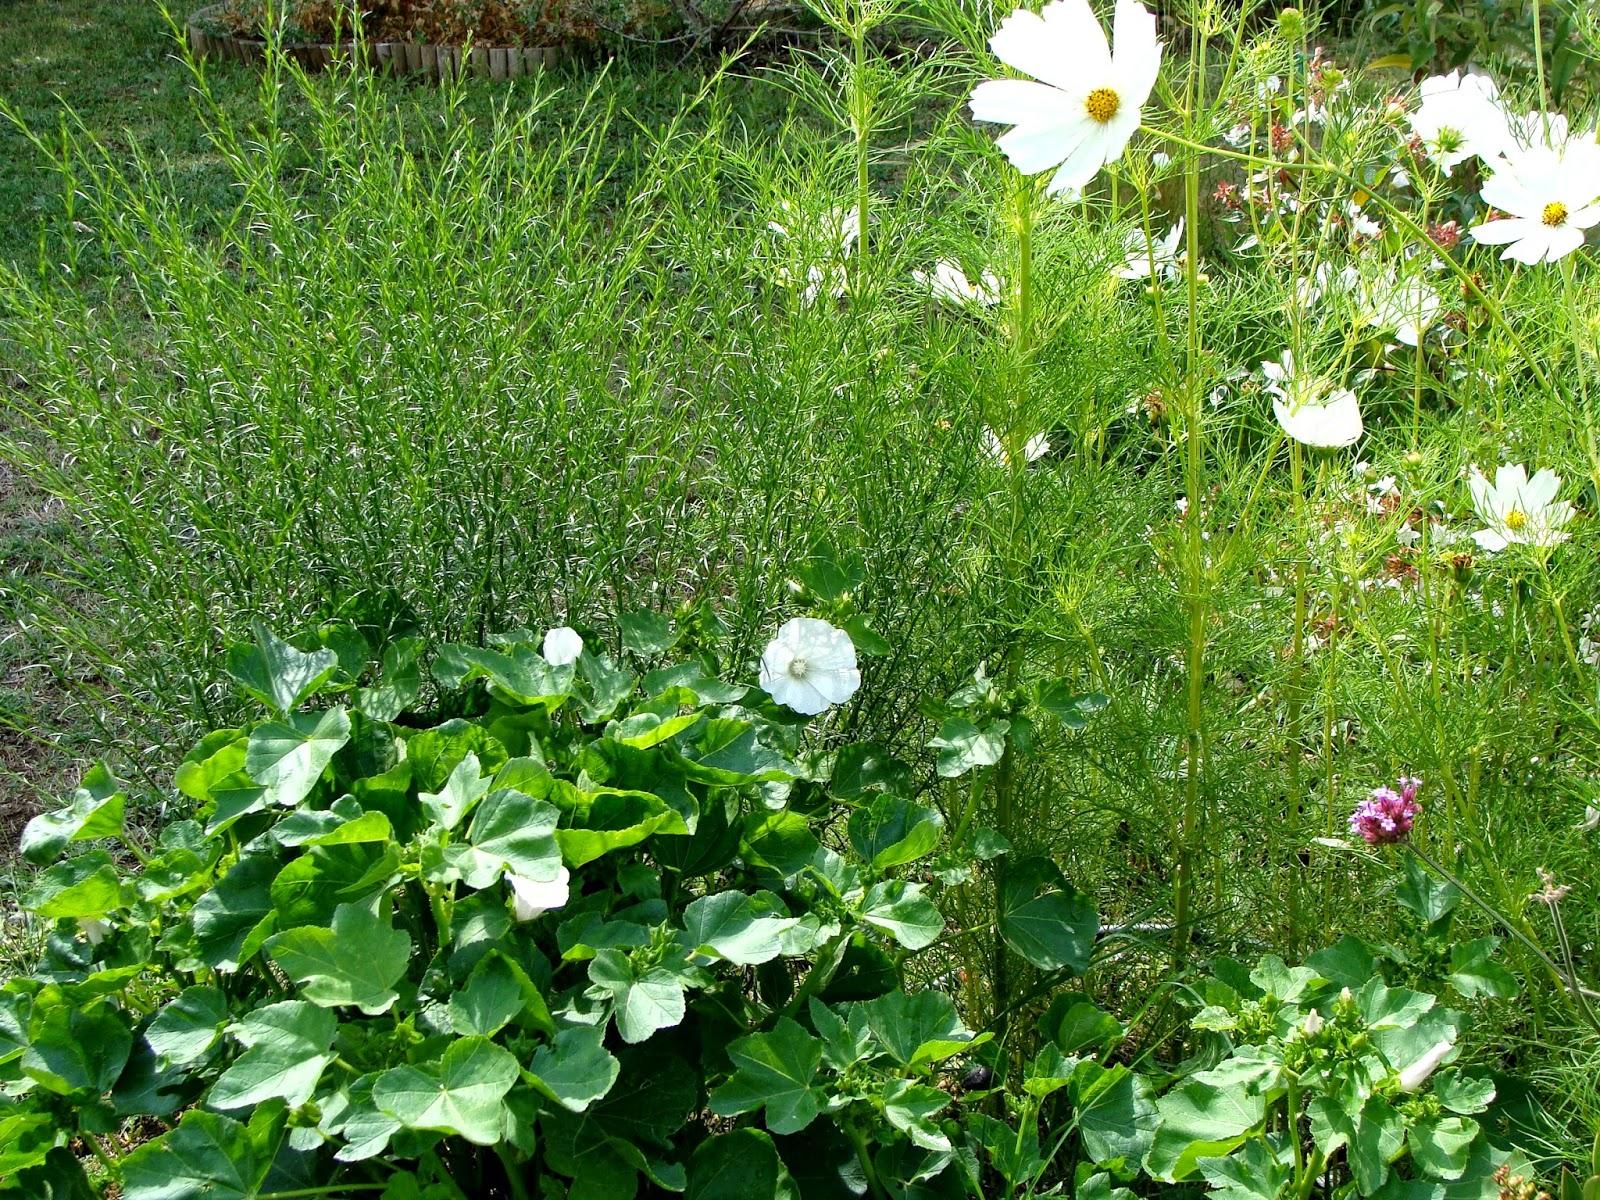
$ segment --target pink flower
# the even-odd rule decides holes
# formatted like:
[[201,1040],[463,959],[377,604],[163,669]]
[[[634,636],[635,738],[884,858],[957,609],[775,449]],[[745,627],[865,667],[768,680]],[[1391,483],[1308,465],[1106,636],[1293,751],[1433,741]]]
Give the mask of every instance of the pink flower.
[[1394,844],[1403,841],[1410,833],[1420,808],[1415,798],[1422,782],[1415,777],[1400,777],[1396,788],[1380,787],[1373,790],[1368,797],[1358,805],[1349,820],[1350,829],[1370,845]]

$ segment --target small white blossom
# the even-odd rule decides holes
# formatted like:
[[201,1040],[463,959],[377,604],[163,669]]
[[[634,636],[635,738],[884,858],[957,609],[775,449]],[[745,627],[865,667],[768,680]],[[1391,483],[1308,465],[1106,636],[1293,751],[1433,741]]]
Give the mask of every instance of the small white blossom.
[[1356,395],[1348,389],[1336,389],[1328,379],[1297,368],[1291,350],[1285,350],[1279,362],[1262,362],[1262,370],[1266,380],[1266,389],[1274,398],[1274,414],[1286,434],[1305,445],[1323,448],[1338,448],[1351,445],[1362,436],[1363,426]]
[[[1010,465],[1010,454],[1001,438],[991,429],[986,427],[984,431],[984,448],[989,457],[1001,465]],[[1050,443],[1046,434],[1040,433],[1029,437],[1024,446],[1024,462],[1033,463],[1050,451]]]
[[1124,264],[1113,271],[1118,278],[1126,280],[1144,280],[1154,276],[1171,280],[1179,277],[1183,268],[1183,252],[1184,222],[1181,218],[1165,236],[1150,242],[1142,229],[1131,230],[1126,239],[1127,250]]
[[1420,85],[1421,106],[1410,118],[1412,129],[1428,157],[1446,174],[1469,158],[1491,159],[1508,148],[1511,134],[1495,83],[1487,75],[1452,72],[1448,75],[1431,77]]
[[992,271],[984,270],[976,283],[970,280],[959,263],[951,259],[940,259],[931,273],[919,270],[913,271],[913,279],[920,285],[929,290],[935,299],[955,305],[977,304],[982,307],[992,307],[999,303],[1001,296],[1001,281]]

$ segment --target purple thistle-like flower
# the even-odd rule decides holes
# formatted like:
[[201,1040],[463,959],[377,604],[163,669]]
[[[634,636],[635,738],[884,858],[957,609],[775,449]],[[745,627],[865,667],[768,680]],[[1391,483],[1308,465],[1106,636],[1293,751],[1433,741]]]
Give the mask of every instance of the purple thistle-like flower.
[[1356,808],[1349,819],[1349,827],[1369,845],[1382,845],[1400,843],[1409,835],[1421,807],[1415,798],[1422,781],[1413,777],[1401,777],[1397,788],[1377,787]]

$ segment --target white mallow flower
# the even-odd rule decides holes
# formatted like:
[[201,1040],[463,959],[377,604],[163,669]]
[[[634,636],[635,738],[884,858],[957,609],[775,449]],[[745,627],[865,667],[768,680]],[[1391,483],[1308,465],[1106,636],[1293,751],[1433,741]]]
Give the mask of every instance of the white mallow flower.
[[1423,1086],[1454,1048],[1453,1043],[1448,1038],[1435,1044],[1417,1060],[1399,1073],[1399,1085],[1401,1090],[1408,1093],[1416,1092]]
[[[1011,457],[1002,439],[990,428],[986,427],[984,431],[984,448],[989,457],[1001,465],[1010,465]],[[1040,433],[1032,436],[1025,443],[1023,453],[1025,462],[1032,463],[1050,451],[1050,443],[1046,434]]]
[[814,715],[849,699],[861,685],[855,648],[847,632],[822,619],[802,617],[786,621],[762,653],[759,685],[778,703],[804,715]]
[[1166,235],[1152,242],[1148,240],[1144,231],[1140,229],[1130,230],[1126,240],[1127,253],[1124,264],[1115,270],[1116,277],[1126,280],[1144,280],[1154,276],[1167,279],[1176,279],[1181,272],[1183,255],[1184,222],[1181,218]]
[[516,921],[530,921],[550,910],[564,906],[568,901],[570,894],[570,871],[564,866],[560,866],[553,881],[536,881],[520,875],[508,874],[506,878],[512,890],[513,912]]
[[103,941],[110,931],[111,927],[108,923],[100,919],[88,918],[80,921],[80,927],[86,939],[91,946],[97,946]]
[[582,637],[571,627],[563,626],[548,630],[543,640],[542,653],[547,662],[554,666],[565,666],[576,662],[583,652],[584,644]]
[[936,263],[933,272],[913,271],[913,279],[923,287],[929,289],[935,299],[957,305],[976,304],[985,308],[995,306],[1001,299],[1001,281],[992,271],[984,270],[976,282],[971,281],[959,263],[951,259],[941,259]]
[[1321,448],[1341,448],[1354,444],[1364,432],[1357,397],[1350,389],[1335,389],[1331,381],[1296,367],[1291,350],[1285,350],[1279,362],[1262,362],[1266,390],[1273,395],[1274,414],[1285,434],[1305,445]]
[[1531,265],[1555,261],[1578,249],[1584,242],[1587,230],[1600,222],[1600,143],[1574,140],[1556,150],[1543,145],[1516,149],[1494,163],[1494,175],[1481,188],[1482,201],[1510,216],[1473,226],[1470,232],[1478,244],[1506,246],[1500,257]]
[[1424,281],[1417,279],[1398,284],[1392,271],[1364,288],[1362,315],[1367,324],[1394,333],[1396,340],[1407,346],[1416,347],[1442,312],[1443,304],[1438,292]]
[[1156,80],[1161,52],[1154,16],[1137,0],[1117,0],[1112,49],[1087,0],[1053,0],[1037,14],[1020,8],[1004,20],[990,40],[991,51],[1006,65],[1034,79],[997,79],[978,84],[969,102],[974,120],[1014,126],[997,140],[1012,165],[1026,176],[1056,168],[1047,190],[1055,193],[1085,187],[1104,166],[1118,160],[1140,123],[1140,110]]
[[1555,500],[1561,484],[1560,477],[1548,469],[1538,470],[1530,480],[1523,465],[1509,464],[1498,467],[1492,484],[1475,465],[1469,477],[1469,488],[1477,515],[1486,527],[1473,534],[1474,540],[1483,551],[1499,551],[1514,543],[1551,547],[1569,539],[1565,527],[1575,515],[1570,502]]
[[1501,104],[1497,87],[1489,76],[1452,71],[1449,75],[1431,77],[1420,84],[1421,106],[1410,118],[1411,127],[1430,159],[1444,172],[1451,172],[1459,164],[1473,157],[1488,160],[1504,152],[1510,145],[1511,135],[1507,116]]

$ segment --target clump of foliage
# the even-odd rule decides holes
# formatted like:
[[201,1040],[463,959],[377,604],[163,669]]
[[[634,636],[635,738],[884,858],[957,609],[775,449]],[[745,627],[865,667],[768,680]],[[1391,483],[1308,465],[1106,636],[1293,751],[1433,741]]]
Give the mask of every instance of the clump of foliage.
[[[29,825],[23,851],[44,868],[25,903],[50,929],[38,969],[0,988],[1,1190],[81,1197],[114,1180],[127,1200],[380,1193],[387,1200],[504,1196],[626,1197],[655,1189],[699,1198],[1040,1195],[1076,1177],[1080,1196],[1119,1196],[1126,1181],[1204,1178],[1227,1197],[1336,1193],[1348,1177],[1364,1197],[1411,1179],[1490,1181],[1507,1156],[1489,1152],[1475,1121],[1493,1090],[1452,1070],[1426,1080],[1455,1045],[1460,1021],[1423,993],[1389,986],[1345,946],[1318,968],[1220,963],[1194,1027],[1216,1041],[1158,1085],[1118,1057],[1130,1031],[1082,992],[1060,991],[1031,1029],[999,1041],[970,1029],[934,978],[950,966],[935,882],[963,855],[1013,856],[982,830],[983,851],[950,845],[942,812],[919,800],[912,769],[871,744],[828,741],[758,688],[725,682],[710,649],[662,665],[674,640],[660,617],[625,621],[622,662],[585,647],[559,656],[525,632],[439,649],[425,669],[422,640],[402,637],[376,652],[354,626],[329,623],[300,649],[263,629],[229,655],[229,674],[270,715],[202,737],[175,774],[183,811],[149,846],[129,825],[129,794],[102,764],[64,806]],[[1088,971],[1099,927],[1092,908],[1047,860],[1020,857],[996,899],[996,927],[1008,948],[1059,984]]]
[[[130,1117],[173,1124],[111,1166],[129,1199],[269,1193],[309,1182],[402,1195],[528,1195],[535,1175],[570,1180],[571,1195],[630,1196],[641,1181],[699,1196],[776,1194],[789,1169],[934,1178],[952,1162],[946,1064],[980,1045],[944,994],[921,988],[916,955],[937,944],[944,921],[910,867],[939,843],[939,814],[907,799],[893,772],[854,746],[820,756],[799,722],[754,688],[720,682],[701,659],[637,673],[594,653],[554,667],[518,634],[487,648],[443,647],[424,676],[418,640],[393,643],[369,673],[365,642],[348,627],[326,627],[318,649],[303,652],[265,632],[229,660],[233,677],[273,715],[202,738],[174,781],[191,812],[167,824],[147,851],[124,824],[127,794],[104,767],[91,772],[66,808],[31,825],[24,850],[47,868],[26,901],[53,929],[37,973],[8,983],[0,1007],[7,1149],[0,1170],[54,1183],[76,1169],[64,1138],[95,1146]],[[644,658],[660,650],[659,625],[639,624],[626,640]],[[761,1111],[765,1131],[728,1120]],[[417,714],[426,687],[436,709]]]

